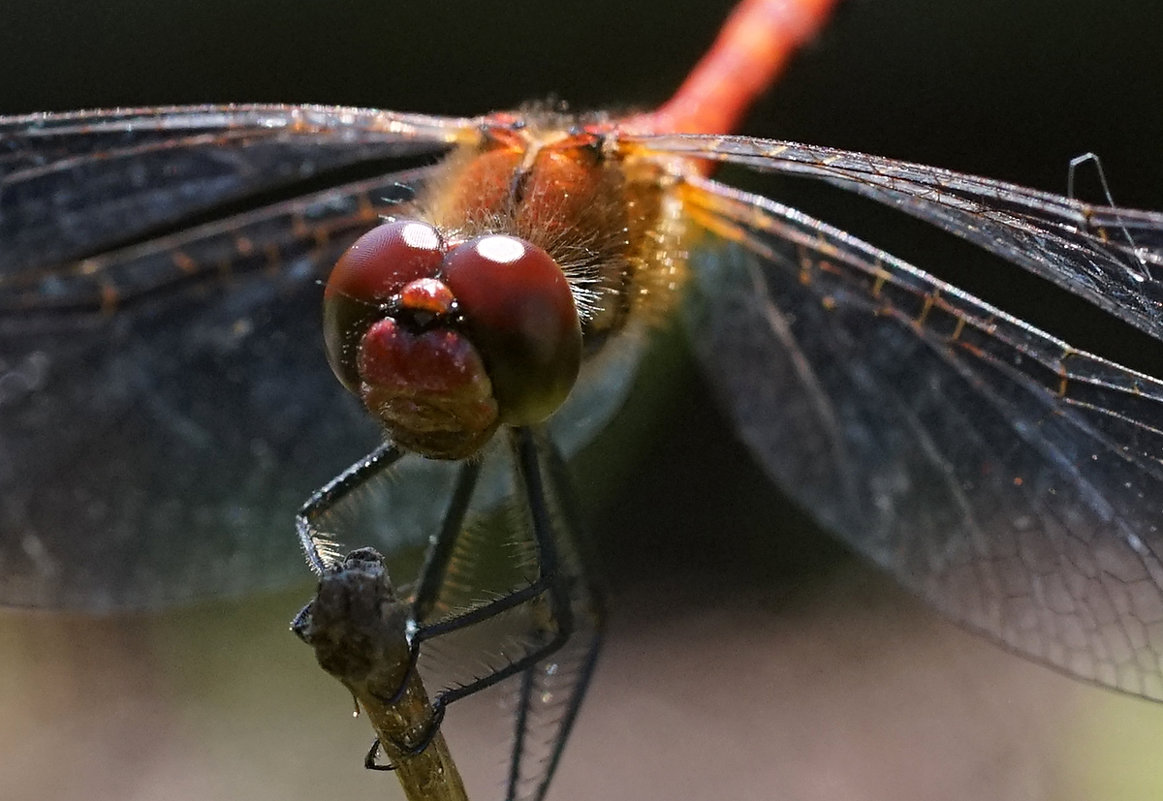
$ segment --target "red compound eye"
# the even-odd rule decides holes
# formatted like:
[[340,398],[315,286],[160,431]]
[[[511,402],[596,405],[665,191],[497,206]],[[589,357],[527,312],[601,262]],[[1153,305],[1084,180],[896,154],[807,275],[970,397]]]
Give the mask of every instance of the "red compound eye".
[[569,394],[577,375],[581,357],[581,328],[572,293],[562,270],[544,250],[516,237],[489,234],[458,246],[446,256],[442,269],[443,279],[456,298],[463,322],[460,326],[481,355],[492,383],[501,421],[515,426],[540,422],[554,412]]
[[359,343],[373,322],[384,315],[378,306],[415,280],[435,276],[444,257],[444,244],[437,230],[426,223],[415,221],[395,221],[379,226],[360,237],[341,257],[330,274],[324,294],[324,336],[328,360],[337,377],[350,391],[359,392],[358,353]]

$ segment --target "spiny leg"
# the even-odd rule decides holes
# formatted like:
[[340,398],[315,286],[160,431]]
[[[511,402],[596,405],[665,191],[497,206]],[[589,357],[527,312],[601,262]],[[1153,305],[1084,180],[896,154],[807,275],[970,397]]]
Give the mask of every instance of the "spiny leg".
[[[432,726],[410,751],[421,753],[436,733],[448,704],[491,686],[532,666],[559,648],[570,636],[572,625],[566,590],[558,585],[560,579],[551,522],[531,437],[526,432],[524,449],[518,446],[518,435],[514,436],[513,447],[522,493],[528,500],[538,560],[538,578],[529,584],[460,614],[425,625],[417,623],[430,615],[437,603],[459,538],[463,531],[470,503],[480,475],[481,462],[469,459],[462,463],[455,487],[439,531],[428,551],[412,606],[411,619],[416,625],[410,637],[409,671],[415,671],[423,642],[481,623],[542,596],[549,595],[547,619],[554,633],[531,652],[492,673],[439,694],[432,702]],[[373,742],[364,765],[381,771],[393,767],[375,762],[380,746]],[[390,705],[396,698],[383,698]],[[566,618],[558,620],[563,611]]]
[[[411,618],[413,622],[424,619],[434,607],[446,575],[456,541],[463,528],[469,505],[480,476],[480,463],[474,459],[461,462],[454,491],[442,520],[440,531],[428,551],[421,571],[418,589],[412,604]],[[416,633],[409,636],[409,672],[415,671],[424,629],[417,625]],[[386,699],[390,703],[396,698]],[[377,746],[373,746],[373,755]],[[469,625],[472,621],[462,625]]]
[[[570,609],[574,635],[570,642],[550,658],[524,672],[519,686],[514,740],[506,798],[543,799],[557,766],[593,673],[600,649],[604,624],[603,592],[599,589],[589,542],[581,530],[582,519],[567,468],[552,438],[533,436],[526,439],[523,447],[534,449],[545,470],[545,485],[540,494],[545,516],[553,516],[549,508],[551,501],[556,512],[556,527],[560,543],[558,550],[559,570],[567,579],[561,583],[568,595],[563,604]],[[535,772],[525,779],[535,781],[529,793],[521,794],[527,739],[539,725],[556,725],[549,752]],[[554,697],[566,693],[566,702],[549,710],[554,717],[549,724],[538,718],[538,710],[543,715]],[[536,466],[530,458],[528,470]]]
[[[568,584],[573,579],[560,570],[554,525],[543,485],[540,457],[531,432],[526,429],[513,429],[510,441],[520,492],[526,501],[530,528],[537,559],[537,577],[529,583],[464,612],[415,628],[412,638],[413,668],[423,643],[489,620],[507,611],[543,600],[544,609],[539,614],[538,630],[544,635],[523,655],[485,675],[439,693],[432,701],[433,720],[439,721],[448,705],[532,668],[559,649],[572,635],[573,623]],[[476,474],[475,463],[467,462],[445,519],[426,560],[413,606],[413,622],[423,620],[435,607],[463,524]]]
[[[591,588],[590,576],[580,575],[572,544],[563,570],[557,539],[573,533],[557,529],[574,527],[577,519],[563,463],[550,445],[544,444],[527,429],[513,430],[510,443],[521,492],[526,499],[538,564],[538,577],[530,584],[462,614],[414,629],[409,654],[409,671],[414,670],[422,642],[490,619],[517,606],[544,598],[542,639],[529,653],[490,674],[442,693],[433,700],[431,728],[412,750],[421,753],[435,735],[448,704],[523,672],[510,782],[515,786],[520,771],[519,756],[525,749],[525,737],[530,728],[527,714],[538,684],[537,667],[569,640],[574,630],[574,604],[587,612],[589,634],[585,644],[585,654],[571,680],[568,707],[556,724],[558,728],[547,771],[539,785],[538,798],[543,793],[577,711],[596,658],[600,623],[600,600],[592,589],[579,603],[573,596],[575,587]],[[465,461],[439,531],[427,555],[412,607],[412,621],[423,620],[435,607],[479,477],[480,462]],[[398,458],[390,447],[383,447],[316,494],[304,508],[303,520],[310,523],[373,473]],[[391,769],[374,761],[379,749],[374,743],[364,764],[377,769]],[[551,505],[555,505],[565,519],[557,522]],[[314,545],[317,534],[308,540]]]
[[364,485],[370,477],[389,468],[406,453],[393,443],[385,441],[369,454],[312,494],[296,514],[295,522],[297,534],[310,568],[318,576],[341,561],[336,545],[329,536],[319,530],[318,520],[353,491]]
[[545,494],[539,462],[540,458],[530,429],[522,427],[510,430],[510,442],[523,494],[526,498],[538,561],[538,578],[528,585],[459,615],[419,628],[416,637],[422,641],[477,623],[542,596],[546,597],[548,607],[546,619],[556,631],[545,643],[500,669],[466,684],[446,691],[437,696],[434,705],[445,705],[491,686],[532,666],[561,647],[573,632],[572,611],[569,606],[568,587],[569,577],[560,571],[554,527]]

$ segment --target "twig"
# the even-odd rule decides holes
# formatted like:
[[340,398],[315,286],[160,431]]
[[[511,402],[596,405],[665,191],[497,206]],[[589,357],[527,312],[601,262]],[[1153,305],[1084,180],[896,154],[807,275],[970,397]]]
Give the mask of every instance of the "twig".
[[434,721],[428,696],[416,671],[409,669],[409,650],[406,633],[410,605],[395,596],[380,554],[370,548],[351,552],[340,565],[322,576],[316,598],[293,621],[292,630],[314,648],[320,666],[347,687],[372,724],[385,758],[392,764],[409,801],[468,801],[462,781],[442,733],[431,734]]

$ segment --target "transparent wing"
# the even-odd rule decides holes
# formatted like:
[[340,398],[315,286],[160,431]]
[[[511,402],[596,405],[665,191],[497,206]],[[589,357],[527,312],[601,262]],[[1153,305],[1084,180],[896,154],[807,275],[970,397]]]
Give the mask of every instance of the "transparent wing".
[[657,152],[741,164],[757,170],[814,177],[900,209],[974,243],[1062,287],[1158,339],[1163,337],[1163,213],[1090,206],[1075,200],[999,181],[881,157],[787,142],[738,137],[671,135],[624,138],[627,143]]
[[142,608],[285,583],[301,569],[293,548],[285,547],[289,515],[309,492],[370,447],[378,433],[330,376],[318,343],[320,280],[347,244],[397,204],[410,199],[424,171],[398,172],[400,163],[436,154],[477,135],[474,121],[341,108],[282,106],[210,106],[43,114],[0,119],[0,453],[0,603],[85,609]]
[[[90,257],[91,271],[70,272],[47,286],[0,286],[0,517],[0,601],[11,604],[90,609],[145,608],[201,597],[277,586],[302,573],[301,559],[288,544],[291,516],[307,494],[375,444],[378,432],[332,377],[319,342],[321,278],[349,242],[412,192],[422,173],[394,174],[264,208],[132,248]],[[103,285],[114,287],[119,304],[104,311],[101,301]]]
[[[315,112],[346,127],[341,110],[282,108],[185,109],[162,111],[65,115],[7,120],[2,148],[23,160],[0,181],[0,454],[0,603],[90,610],[141,609],[280,586],[305,575],[291,532],[293,513],[310,493],[370,449],[381,435],[327,368],[320,336],[321,278],[353,239],[410,200],[426,173],[421,169],[344,183],[303,195],[301,183],[284,190],[291,198],[194,226],[203,214],[220,214],[224,200],[265,203],[266,163],[286,157],[300,176],[320,166],[328,153],[349,160],[365,152],[357,142],[346,156],[342,130],[265,140],[265,130]],[[592,386],[601,397],[583,392],[555,425],[571,453],[596,430],[621,400],[638,347],[630,341],[601,368]],[[442,504],[423,465],[402,471],[403,500],[387,511],[393,526],[377,540],[385,552],[430,533]],[[379,119],[377,154],[441,151],[463,122],[352,111],[366,129]],[[194,166],[204,156],[240,167],[223,183],[203,182]],[[55,236],[68,243],[22,259],[11,255]],[[64,201],[37,177],[45,174],[73,187]],[[55,146],[28,130],[41,121],[63,137]],[[207,131],[213,146],[173,128],[180,124]],[[237,141],[222,141],[235,124],[247,134]],[[131,246],[107,249],[109,241],[139,240]],[[423,125],[432,128],[417,141],[410,136]],[[139,177],[132,164],[153,164]],[[157,169],[170,178],[155,185]],[[118,149],[120,140],[143,146]]]
[[146,233],[232,201],[308,180],[347,166],[432,153],[477,136],[476,121],[337,107],[273,106],[210,106],[115,110],[0,117],[0,281],[48,279],[39,269],[57,266],[142,238]]
[[707,181],[695,181],[685,195],[690,215],[714,233],[693,250],[696,286],[687,309],[693,339],[714,386],[753,453],[777,483],[827,527],[951,618],[1022,654],[1080,677],[1143,696],[1163,699],[1163,604],[1159,500],[1163,493],[1163,383],[1071,347],[844,233],[784,206]]

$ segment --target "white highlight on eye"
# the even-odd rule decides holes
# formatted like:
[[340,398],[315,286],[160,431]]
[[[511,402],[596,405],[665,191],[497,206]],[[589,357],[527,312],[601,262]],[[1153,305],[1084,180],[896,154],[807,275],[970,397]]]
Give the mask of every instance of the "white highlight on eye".
[[404,226],[401,233],[402,238],[409,247],[418,249],[435,250],[440,247],[439,237],[433,227],[417,222],[411,222]]
[[485,236],[476,243],[476,251],[482,257],[495,263],[504,264],[509,264],[517,261],[525,255],[525,248],[521,241],[513,237],[502,235]]

